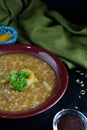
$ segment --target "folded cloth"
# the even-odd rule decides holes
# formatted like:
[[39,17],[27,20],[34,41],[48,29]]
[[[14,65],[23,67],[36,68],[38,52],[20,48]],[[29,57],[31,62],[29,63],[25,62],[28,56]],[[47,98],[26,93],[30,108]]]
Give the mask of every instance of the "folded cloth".
[[87,69],[87,25],[84,25],[84,26],[72,24],[69,20],[65,19],[60,13],[54,10],[48,10],[46,4],[39,0],[16,0],[18,1],[12,0],[13,1],[8,0],[4,1],[5,0],[0,0],[0,25],[9,25],[15,27],[18,31],[19,35],[18,38],[18,42],[22,44],[33,44],[44,48],[48,50],[58,56],[70,69],[77,66],[80,66],[86,69]]

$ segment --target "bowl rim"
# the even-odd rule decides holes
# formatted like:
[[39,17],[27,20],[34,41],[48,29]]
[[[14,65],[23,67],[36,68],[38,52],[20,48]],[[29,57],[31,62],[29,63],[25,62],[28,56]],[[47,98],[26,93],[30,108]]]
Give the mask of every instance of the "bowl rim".
[[[53,96],[52,96],[51,100],[49,99],[50,100],[43,105],[38,107],[38,109],[34,109],[30,111],[22,112],[15,113],[7,112],[0,112],[0,117],[5,118],[21,118],[34,116],[46,111],[47,110],[53,106],[61,99],[65,92],[68,86],[68,73],[66,68],[62,61],[60,61],[60,59],[52,53],[47,50],[37,46],[33,45],[22,44],[18,43],[19,44],[12,44],[1,46],[0,47],[0,55],[11,53],[18,53],[16,52],[22,53],[26,53],[31,54],[33,52],[34,55],[38,56],[42,59],[44,60],[44,58],[47,62],[51,61],[49,64],[50,65],[54,66],[54,65],[56,66],[52,69],[56,68],[55,71],[55,72],[57,76],[58,81],[60,77],[62,81],[60,81],[61,86],[58,91],[58,87],[57,84],[55,89],[57,90]],[[54,61],[53,63],[51,60],[49,60],[50,58]],[[49,57],[47,57],[48,55]],[[57,73],[56,71],[57,69]]]

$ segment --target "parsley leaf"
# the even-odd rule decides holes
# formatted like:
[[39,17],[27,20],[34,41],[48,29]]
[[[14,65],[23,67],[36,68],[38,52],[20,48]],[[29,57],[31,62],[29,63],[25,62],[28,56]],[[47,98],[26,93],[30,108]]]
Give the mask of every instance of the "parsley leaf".
[[18,72],[16,71],[12,72],[10,75],[6,75],[4,78],[4,80],[8,81],[9,83],[12,87],[14,89],[18,91],[23,91],[26,86],[27,86],[27,82],[26,78],[29,77],[30,73],[28,72],[26,72],[22,70]]

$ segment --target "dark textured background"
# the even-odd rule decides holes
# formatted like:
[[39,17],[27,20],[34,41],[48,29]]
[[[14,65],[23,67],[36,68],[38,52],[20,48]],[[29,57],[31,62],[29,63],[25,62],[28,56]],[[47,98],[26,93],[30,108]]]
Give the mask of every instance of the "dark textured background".
[[42,0],[43,2],[47,4],[48,8],[48,9],[52,9],[58,11],[59,12],[66,18],[70,21],[76,24],[87,24],[87,1],[85,0]]

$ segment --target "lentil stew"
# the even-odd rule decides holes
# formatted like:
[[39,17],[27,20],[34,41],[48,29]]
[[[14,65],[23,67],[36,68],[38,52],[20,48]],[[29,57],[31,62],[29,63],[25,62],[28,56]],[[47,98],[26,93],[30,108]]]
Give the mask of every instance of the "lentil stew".
[[[56,76],[54,71],[51,67],[51,66],[41,59],[31,55],[20,53],[15,53],[11,54],[3,55],[0,56],[0,111],[5,111],[7,112],[12,111],[10,112],[24,111],[33,109],[38,106],[44,103],[52,94],[55,88],[56,82]],[[34,77],[32,78],[34,78],[32,83],[22,91],[20,92],[15,90],[11,88],[10,84],[8,82],[1,82],[2,81],[3,81],[3,77],[10,74],[15,71],[19,71],[24,69],[33,71]]]

